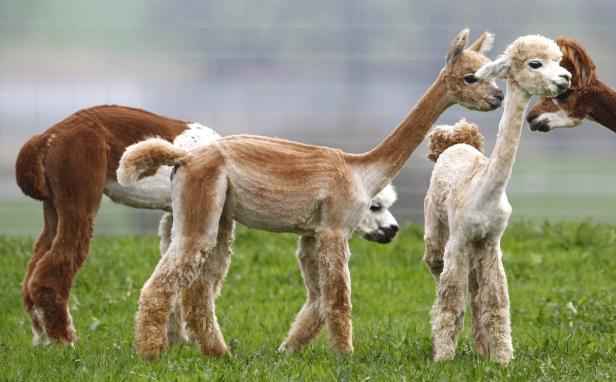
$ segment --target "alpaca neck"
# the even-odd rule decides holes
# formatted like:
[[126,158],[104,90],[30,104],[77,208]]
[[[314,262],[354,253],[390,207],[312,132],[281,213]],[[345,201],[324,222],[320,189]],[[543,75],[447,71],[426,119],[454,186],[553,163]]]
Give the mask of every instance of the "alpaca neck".
[[436,80],[399,126],[376,147],[370,151],[357,157],[362,169],[362,179],[368,195],[372,197],[382,190],[385,186],[391,182],[414,151],[423,141],[428,131],[438,118],[453,103],[448,100],[444,77],[442,71]]
[[489,159],[485,181],[487,194],[499,198],[504,194],[507,184],[510,178],[521,136],[525,113],[530,100],[530,95],[519,87],[517,84],[510,80],[507,83],[507,90],[504,101],[504,111],[499,124],[498,134],[494,149]]
[[592,100],[593,98],[592,109],[590,113],[590,118],[613,131],[616,132],[616,92],[607,85],[597,80],[597,85],[593,87]]

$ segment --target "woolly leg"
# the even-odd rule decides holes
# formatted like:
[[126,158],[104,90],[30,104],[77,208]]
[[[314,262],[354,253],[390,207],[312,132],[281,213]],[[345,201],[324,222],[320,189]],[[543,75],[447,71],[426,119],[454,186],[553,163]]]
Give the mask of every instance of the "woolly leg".
[[473,268],[469,274],[469,289],[471,293],[472,321],[472,335],[474,340],[475,348],[480,357],[484,357],[487,353],[488,345],[485,329],[481,322],[481,308],[479,298],[479,287],[477,271]]
[[458,336],[463,327],[466,295],[468,279],[468,252],[463,245],[450,241],[447,245],[445,251],[445,265],[439,281],[436,301],[432,309],[432,336],[435,361],[442,361],[454,359],[456,345]]
[[40,340],[44,343],[51,341],[63,344],[72,344],[76,338],[71,316],[68,307],[68,301],[76,273],[83,264],[86,258],[93,229],[93,212],[86,217],[81,217],[81,211],[70,211],[65,209],[60,211],[58,232],[49,251],[39,260],[30,278],[28,287],[32,301],[32,313],[41,328]]
[[481,310],[480,315],[481,323],[485,329],[487,336],[488,351],[491,359],[499,363],[504,364],[508,363],[513,357],[513,349],[511,335],[510,312],[507,281],[502,262],[502,255],[498,243],[491,250],[487,257],[481,263],[481,269],[479,281],[479,298]]
[[[176,295],[172,302],[172,308],[167,326],[167,338],[170,343],[190,342],[187,335],[180,302]],[[165,213],[160,220],[158,232],[160,241],[160,250],[161,258],[166,253],[171,243],[171,233],[173,221],[173,217],[171,213]]]
[[444,226],[432,212],[430,203],[427,198],[424,204],[425,224],[425,232],[424,236],[425,248],[424,261],[428,267],[436,281],[438,282],[440,275],[443,270],[443,261],[444,251],[448,238],[448,230],[446,226]]
[[170,245],[171,241],[171,236],[173,221],[173,217],[172,213],[166,212],[162,217],[159,224],[158,233],[160,241],[159,245],[160,247],[160,253],[162,257],[167,251]]
[[178,296],[196,280],[209,253],[216,245],[216,238],[218,234],[218,226],[225,200],[227,186],[226,178],[215,165],[203,168],[204,176],[197,179],[185,176],[181,169],[177,171],[172,186],[173,210],[173,239],[167,252],[161,259],[154,272],[145,285],[140,295],[138,312],[136,316],[136,341],[138,354],[146,358],[156,358],[163,352],[167,345],[166,327],[169,317],[173,300]]
[[320,313],[321,298],[320,297],[319,278],[318,255],[316,249],[316,245],[315,238],[302,236],[299,240],[297,253],[297,257],[300,267],[306,288],[307,296],[307,300],[298,314],[290,330],[286,339],[280,347],[280,351],[289,352],[295,352],[312,341],[322,330],[324,323],[324,319]]
[[326,231],[317,234],[316,241],[319,264],[319,284],[321,292],[321,314],[325,319],[332,345],[337,353],[344,355],[353,352],[351,313],[352,308],[351,301],[351,283],[348,262],[351,254],[348,245],[347,237],[336,232]]
[[36,345],[42,342],[46,344],[49,340],[43,330],[44,326],[44,322],[39,322],[39,314],[33,314],[33,301],[30,292],[29,286],[30,280],[38,262],[51,248],[53,239],[57,231],[57,214],[52,202],[48,201],[43,201],[44,223],[44,229],[34,246],[33,255],[28,264],[27,271],[22,285],[23,291],[23,299],[24,305],[27,311],[31,316],[32,322],[33,338],[32,343]]
[[184,292],[182,299],[183,309],[187,328],[193,339],[199,346],[202,353],[209,356],[222,356],[229,353],[215,315],[215,300],[218,296],[228,270],[232,253],[231,248],[234,237],[234,224],[232,220],[222,216],[220,223],[216,247],[208,254],[198,279],[188,288]]

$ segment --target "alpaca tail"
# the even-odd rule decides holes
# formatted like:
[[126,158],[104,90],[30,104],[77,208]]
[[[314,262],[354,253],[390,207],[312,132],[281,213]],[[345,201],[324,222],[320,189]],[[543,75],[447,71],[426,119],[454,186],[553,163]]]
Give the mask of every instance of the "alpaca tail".
[[450,147],[457,144],[467,144],[482,152],[484,147],[484,139],[476,124],[468,122],[463,118],[454,125],[444,125],[436,126],[429,135],[428,155],[428,159],[435,162],[444,151]]
[[168,141],[161,138],[150,138],[127,147],[120,160],[118,168],[116,172],[118,182],[123,186],[128,186],[142,178],[154,175],[160,166],[164,165],[168,165],[172,166],[178,163],[178,160],[188,152],[177,147]]
[[50,142],[52,138],[42,135],[36,135],[29,139],[20,150],[15,165],[15,170],[16,182],[24,194],[36,200],[49,200],[51,197],[45,174],[44,162]]

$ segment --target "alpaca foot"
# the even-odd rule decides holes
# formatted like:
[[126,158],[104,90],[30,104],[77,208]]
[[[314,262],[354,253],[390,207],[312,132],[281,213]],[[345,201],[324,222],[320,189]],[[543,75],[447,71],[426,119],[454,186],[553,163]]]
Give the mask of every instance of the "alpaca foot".
[[203,355],[211,357],[219,357],[230,356],[231,354],[225,344],[219,344],[215,346],[210,346],[206,347],[200,346],[200,350]]
[[144,338],[138,335],[137,342],[137,351],[140,356],[148,360],[154,360],[159,359],[162,354],[165,350],[167,346],[167,341],[165,336],[144,336],[147,338]]
[[509,363],[513,358],[513,349],[511,344],[503,344],[495,348],[494,351],[490,348],[490,356],[491,360],[500,364],[505,365]]
[[165,327],[152,322],[145,322],[138,320],[137,322],[136,339],[136,345],[138,354],[144,358],[150,360],[154,360],[159,358],[165,350],[168,344],[167,340]]
[[294,342],[287,339],[279,346],[278,351],[282,353],[291,354],[295,353],[301,349],[302,345],[295,343]]
[[451,348],[446,348],[444,349],[439,349],[435,350],[434,359],[435,362],[439,362],[450,361],[454,359],[455,355],[455,349]]
[[[58,308],[67,315],[58,314],[58,315],[49,314],[45,315],[43,309],[34,305],[31,310],[32,328],[33,333],[32,344],[35,346],[41,345],[45,346],[53,344],[73,346],[77,338],[75,334],[75,330],[72,323],[72,320],[67,308],[57,307],[52,307],[52,311]],[[46,320],[46,316],[55,316],[56,320]]]

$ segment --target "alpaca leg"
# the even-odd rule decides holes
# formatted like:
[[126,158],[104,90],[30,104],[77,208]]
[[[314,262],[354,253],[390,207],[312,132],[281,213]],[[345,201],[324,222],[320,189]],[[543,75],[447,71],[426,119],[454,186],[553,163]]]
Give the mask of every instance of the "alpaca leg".
[[89,129],[81,135],[76,134],[70,139],[78,139],[80,143],[67,149],[66,143],[58,142],[48,150],[45,168],[47,183],[53,195],[53,203],[57,217],[57,231],[50,248],[37,263],[27,285],[32,303],[32,311],[41,326],[41,330],[51,340],[58,343],[72,343],[76,337],[68,307],[68,300],[76,274],[86,259],[93,231],[94,219],[98,210],[106,182],[106,164],[107,146]]
[[[172,308],[167,326],[167,338],[170,343],[175,343],[188,342],[189,340],[186,332],[179,298],[175,297],[172,303]],[[160,241],[160,251],[161,257],[165,255],[171,243],[171,234],[173,219],[172,213],[165,213],[160,220],[158,232]]]
[[320,297],[318,255],[316,249],[315,238],[303,236],[299,239],[297,257],[300,267],[306,288],[307,296],[307,300],[298,314],[290,330],[286,339],[280,347],[280,350],[286,352],[294,352],[306,345],[316,337],[322,329],[324,324],[324,319],[320,313],[321,295]]
[[424,236],[425,248],[424,261],[428,267],[437,282],[443,269],[443,263],[444,250],[448,239],[448,228],[442,224],[430,209],[430,205],[427,201],[425,204],[425,232]]
[[227,186],[226,179],[216,167],[204,170],[205,175],[197,180],[183,176],[180,168],[176,174],[173,184],[173,239],[167,252],[161,259],[152,275],[143,288],[139,300],[139,308],[136,317],[136,342],[138,353],[145,358],[156,358],[163,352],[167,345],[166,327],[168,322],[173,300],[182,295],[183,290],[188,287],[196,280],[209,253],[215,247],[218,230],[218,225],[224,204]]
[[487,353],[488,345],[485,329],[481,323],[481,308],[479,298],[479,290],[478,275],[476,269],[473,268],[469,274],[469,288],[471,295],[472,319],[472,335],[474,340],[475,348],[480,357],[484,357]]
[[32,302],[32,313],[41,327],[42,337],[43,342],[48,342],[47,338],[52,341],[65,344],[73,343],[76,338],[71,316],[68,307],[68,301],[76,273],[81,267],[86,259],[93,230],[93,221],[96,210],[84,213],[84,210],[70,210],[66,207],[59,211],[59,216],[58,232],[49,251],[39,260],[30,278],[28,287]]
[[502,256],[499,244],[496,244],[490,251],[481,263],[481,268],[479,282],[480,319],[487,335],[488,351],[492,360],[504,364],[508,363],[513,358],[513,349],[511,335],[510,312],[507,281],[502,262]]
[[161,257],[167,252],[171,242],[171,234],[173,222],[173,217],[172,213],[166,212],[162,217],[159,224],[158,233],[160,241],[159,244]]
[[51,247],[55,235],[57,231],[57,214],[52,202],[48,201],[43,201],[44,225],[43,231],[34,246],[33,255],[28,264],[27,271],[23,283],[23,300],[25,308],[32,318],[33,342],[34,345],[49,341],[43,331],[44,323],[38,321],[39,315],[33,313],[33,303],[29,288],[29,282],[38,262]]
[[207,256],[198,279],[188,288],[184,291],[182,302],[186,325],[193,339],[199,346],[202,353],[209,356],[222,356],[229,352],[219,327],[215,313],[215,300],[218,296],[228,270],[232,253],[231,248],[234,237],[234,224],[232,220],[223,216],[220,222],[216,246]]
[[321,302],[320,306],[321,314],[325,319],[332,345],[337,353],[344,355],[353,352],[351,313],[352,308],[351,301],[351,283],[348,262],[351,254],[348,245],[347,237],[337,232],[325,231],[317,234],[316,242],[319,265],[319,283],[321,294]]
[[463,326],[465,303],[468,279],[468,252],[466,248],[453,240],[446,245],[444,269],[440,276],[436,300],[431,312],[432,316],[432,336],[435,362],[454,359],[457,338]]

